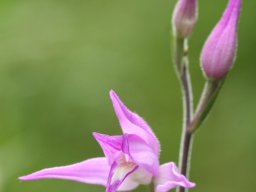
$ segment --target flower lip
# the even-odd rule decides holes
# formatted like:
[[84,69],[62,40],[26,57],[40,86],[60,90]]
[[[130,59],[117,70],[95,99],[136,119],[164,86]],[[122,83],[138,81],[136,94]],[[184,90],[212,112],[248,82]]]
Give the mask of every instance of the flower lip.
[[124,160],[126,159],[121,159],[120,161],[116,162],[114,162],[109,173],[107,185],[106,190],[106,192],[115,192],[128,176],[134,172],[138,169],[138,165],[135,165],[137,164]]

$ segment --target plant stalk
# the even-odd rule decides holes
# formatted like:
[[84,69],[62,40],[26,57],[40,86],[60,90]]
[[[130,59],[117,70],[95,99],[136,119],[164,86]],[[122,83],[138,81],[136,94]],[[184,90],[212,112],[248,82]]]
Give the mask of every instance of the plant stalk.
[[[193,98],[191,82],[189,70],[188,53],[187,45],[187,41],[188,40],[184,39],[175,38],[174,51],[174,58],[175,58],[174,62],[176,67],[176,71],[181,84],[183,100],[183,123],[181,143],[180,147],[179,164],[180,172],[187,177],[188,177],[189,173],[189,165],[190,157],[192,146],[193,135],[190,131],[189,127],[192,115],[193,115]],[[181,187],[177,187],[177,192],[184,192],[185,188]]]
[[197,107],[194,115],[190,122],[189,129],[191,133],[194,132],[200,127],[207,117],[217,97],[220,90],[221,90],[223,83],[224,85],[225,78],[223,79],[218,81],[212,80],[207,80],[206,82],[203,90]]

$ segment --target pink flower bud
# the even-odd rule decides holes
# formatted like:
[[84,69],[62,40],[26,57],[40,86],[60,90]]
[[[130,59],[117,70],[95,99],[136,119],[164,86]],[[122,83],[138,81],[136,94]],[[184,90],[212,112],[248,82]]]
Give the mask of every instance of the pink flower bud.
[[179,37],[184,38],[188,37],[191,33],[193,29],[197,19],[197,0],[178,0],[173,13],[172,21],[174,34],[178,36]]
[[205,75],[207,78],[217,80],[222,79],[229,71],[232,67],[236,56],[237,44],[237,26],[240,13],[241,0],[229,0],[227,7],[222,17],[213,30],[204,45],[201,55],[201,65]]

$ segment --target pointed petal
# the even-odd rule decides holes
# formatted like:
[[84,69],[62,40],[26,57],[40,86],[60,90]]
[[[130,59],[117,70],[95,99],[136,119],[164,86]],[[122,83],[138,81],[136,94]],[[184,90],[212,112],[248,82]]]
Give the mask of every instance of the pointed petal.
[[169,163],[167,163],[160,166],[159,170],[159,174],[155,179],[154,184],[155,182],[155,192],[167,192],[172,189],[178,187],[176,186],[181,186],[185,188],[191,188],[195,187],[195,183],[190,182],[185,176],[179,173],[175,164],[171,162]]
[[71,180],[85,183],[90,184],[97,184],[106,186],[107,182],[107,180],[110,168],[106,158],[92,158],[94,159],[89,159],[85,161],[71,165],[59,167],[50,168],[44,169],[26,176],[23,176],[18,179],[23,180],[29,180],[48,179],[58,179]]
[[[119,188],[126,178],[135,171],[136,171],[138,167],[136,164],[132,163],[125,163],[116,161],[112,164],[108,179],[107,188],[106,187],[106,192],[115,192],[121,189],[119,189]],[[126,191],[127,189],[131,189],[137,186],[135,183],[131,183],[131,182],[128,184],[133,184],[133,186],[122,186],[124,187],[122,188],[126,187]]]
[[112,164],[117,157],[118,156],[119,156],[122,151],[121,146],[122,146],[123,136],[111,136],[94,132],[93,135],[94,137],[100,145],[104,153],[108,160],[110,165],[112,165]]
[[158,157],[154,152],[146,143],[144,143],[146,142],[136,135],[128,134],[126,134],[122,137],[124,137],[123,146],[123,152],[129,155],[130,158],[140,167],[142,167],[150,173],[155,176],[158,175],[159,162]]
[[110,97],[112,101],[115,112],[119,120],[119,122],[124,133],[130,134],[134,134],[138,135],[147,142],[157,155],[159,154],[160,146],[159,142],[157,138],[149,126],[141,117],[134,113],[129,110],[122,102],[117,95],[112,89],[110,92]]

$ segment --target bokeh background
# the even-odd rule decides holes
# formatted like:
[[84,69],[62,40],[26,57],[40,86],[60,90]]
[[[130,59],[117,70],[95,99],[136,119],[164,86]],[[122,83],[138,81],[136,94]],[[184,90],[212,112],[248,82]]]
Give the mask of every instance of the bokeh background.
[[[108,95],[109,89],[115,89],[127,106],[145,118],[152,127],[162,144],[161,162],[173,161],[177,162],[181,130],[182,114],[181,96],[179,84],[172,66],[170,50],[170,18],[175,0],[107,0],[0,0],[0,192],[69,192],[104,191],[103,187],[58,180],[43,180],[31,182],[22,182],[17,180],[18,176],[24,175],[42,168],[71,164],[88,158],[102,155],[101,149],[91,135],[92,131],[110,134],[119,134],[120,130],[117,119],[114,114]],[[202,127],[195,137],[192,160],[191,180],[197,182],[197,187],[190,191],[205,192],[221,192],[254,191],[256,175],[256,74],[255,52],[256,40],[255,13],[256,1],[248,0],[243,2],[243,6],[239,30],[239,49],[236,64],[226,82],[208,121]],[[209,33],[221,15],[228,0],[200,1],[199,20],[190,42],[191,71],[196,103],[203,87],[204,81],[199,65],[199,57],[202,46]],[[147,188],[142,186],[134,191],[146,191]]]

